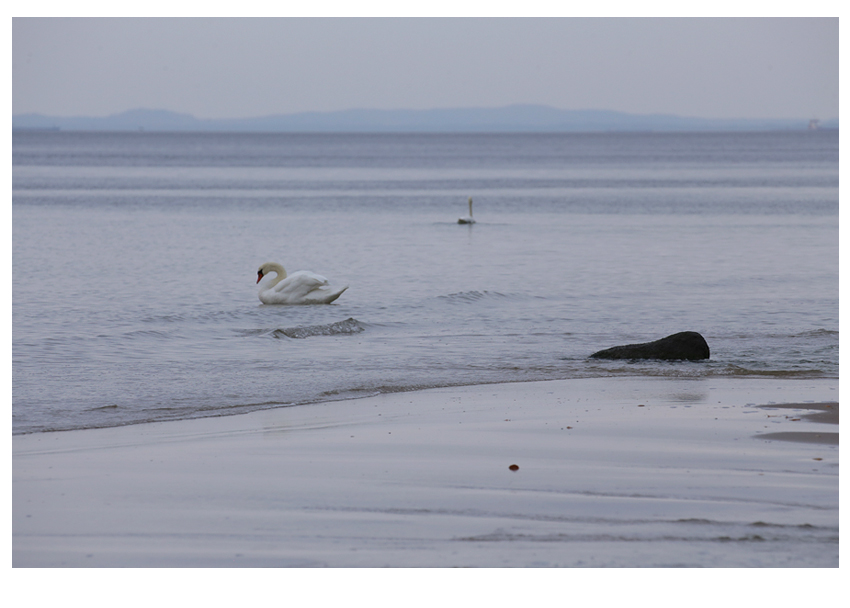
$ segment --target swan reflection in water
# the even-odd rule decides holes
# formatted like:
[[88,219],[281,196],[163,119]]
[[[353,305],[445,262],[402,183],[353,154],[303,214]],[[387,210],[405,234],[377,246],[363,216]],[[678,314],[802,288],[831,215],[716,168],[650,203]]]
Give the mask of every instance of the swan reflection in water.
[[328,304],[337,299],[348,287],[337,288],[331,287],[328,281],[325,277],[309,271],[298,271],[288,276],[282,265],[272,262],[268,262],[259,267],[257,284],[269,273],[276,273],[276,277],[269,283],[261,288],[259,292],[259,298],[263,304],[285,304],[289,305],[312,304]]
[[458,224],[474,224],[475,220],[473,219],[472,206],[472,199],[470,196],[468,200],[469,210],[469,215],[466,217],[462,217],[458,219]]

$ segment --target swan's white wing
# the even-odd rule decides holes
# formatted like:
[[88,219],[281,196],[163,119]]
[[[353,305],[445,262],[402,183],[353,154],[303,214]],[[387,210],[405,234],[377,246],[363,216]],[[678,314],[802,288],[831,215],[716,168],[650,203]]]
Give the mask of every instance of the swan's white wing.
[[324,276],[308,271],[296,271],[270,289],[260,292],[260,300],[266,304],[319,304],[333,302],[348,286],[339,289],[332,289]]
[[273,288],[276,293],[289,298],[298,298],[303,297],[315,290],[328,285],[328,280],[324,277],[309,271],[299,271],[290,275]]
[[297,271],[288,276],[283,280],[273,287],[275,291],[280,292],[295,288],[300,289],[306,289],[311,290],[328,284],[328,280],[324,277],[315,273],[308,271]]

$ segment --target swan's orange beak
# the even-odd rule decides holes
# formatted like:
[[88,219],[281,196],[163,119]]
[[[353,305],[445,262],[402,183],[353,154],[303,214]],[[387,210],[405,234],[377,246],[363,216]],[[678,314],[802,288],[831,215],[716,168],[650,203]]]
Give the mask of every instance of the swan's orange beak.
[[259,283],[261,279],[262,279],[264,275],[263,276],[262,270],[259,270],[258,273],[257,283]]

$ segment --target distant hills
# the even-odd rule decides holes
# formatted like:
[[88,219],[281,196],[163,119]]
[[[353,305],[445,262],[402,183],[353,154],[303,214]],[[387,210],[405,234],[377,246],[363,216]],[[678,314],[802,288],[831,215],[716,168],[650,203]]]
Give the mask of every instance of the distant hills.
[[[104,117],[61,117],[32,114],[13,115],[13,130],[113,131],[274,132],[631,132],[807,130],[810,126],[810,119],[761,120],[757,119],[709,119],[657,114],[643,115],[601,110],[562,110],[542,105],[512,105],[498,108],[472,108],[417,110],[380,110],[358,109],[329,112],[308,112],[241,119],[198,119],[191,115],[163,110],[136,109]],[[822,121],[817,125],[822,129],[838,129],[838,118]]]

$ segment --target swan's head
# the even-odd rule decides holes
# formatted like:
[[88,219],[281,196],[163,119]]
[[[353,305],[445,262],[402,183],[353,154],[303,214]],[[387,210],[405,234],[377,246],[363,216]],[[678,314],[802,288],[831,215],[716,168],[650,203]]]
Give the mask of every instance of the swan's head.
[[267,273],[273,272],[277,274],[280,278],[284,278],[286,275],[286,273],[282,266],[279,264],[271,262],[267,262],[259,267],[257,275],[257,282],[258,284]]

